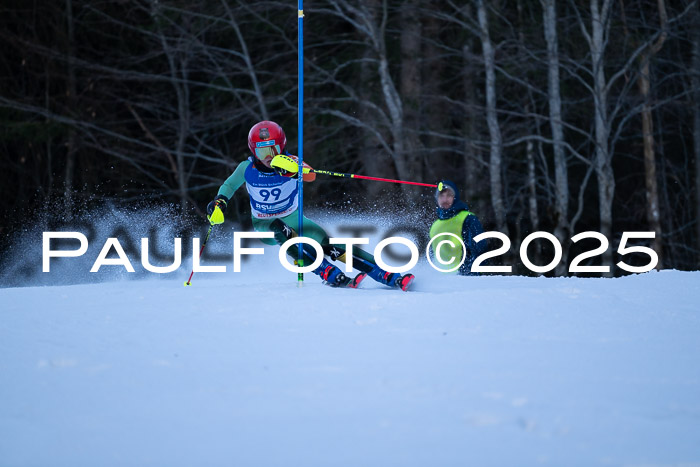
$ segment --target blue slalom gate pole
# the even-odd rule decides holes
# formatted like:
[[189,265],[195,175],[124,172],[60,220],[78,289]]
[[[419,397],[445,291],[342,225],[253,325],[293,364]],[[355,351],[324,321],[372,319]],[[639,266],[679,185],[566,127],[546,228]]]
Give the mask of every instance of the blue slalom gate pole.
[[[298,163],[299,167],[298,174],[298,188],[299,202],[298,213],[299,237],[303,236],[303,134],[303,15],[303,0],[298,0]],[[298,265],[303,267],[303,243],[298,243]],[[298,286],[303,286],[303,272],[298,273]]]

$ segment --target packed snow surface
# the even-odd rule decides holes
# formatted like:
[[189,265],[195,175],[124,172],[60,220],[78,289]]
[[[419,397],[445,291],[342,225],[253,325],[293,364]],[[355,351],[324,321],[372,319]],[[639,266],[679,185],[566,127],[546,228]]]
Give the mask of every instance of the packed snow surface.
[[414,290],[406,293],[366,281],[361,290],[331,289],[309,274],[300,289],[294,275],[265,260],[247,264],[242,273],[195,275],[192,287],[182,287],[183,279],[149,279],[66,286],[0,289],[0,466],[164,465],[322,466],[581,465],[674,465],[700,463],[700,273],[665,271],[614,279],[532,278],[513,276],[458,277],[441,275],[427,267],[418,267]]
[[[121,266],[106,266],[92,276],[87,272],[101,247],[99,243],[83,258],[56,259],[51,271],[26,282],[35,286],[0,288],[0,466],[349,466],[700,465],[700,272],[662,271],[613,279],[500,276],[463,277],[442,275],[421,261],[414,271],[418,279],[407,294],[365,279],[360,290],[332,289],[307,273],[303,287],[297,287],[296,276],[279,266],[276,246],[243,263],[243,272],[196,273],[191,287],[182,287],[192,265],[187,259],[175,274],[128,275]],[[19,269],[5,268],[6,274],[23,279]],[[84,283],[84,277],[98,277],[99,283]]]

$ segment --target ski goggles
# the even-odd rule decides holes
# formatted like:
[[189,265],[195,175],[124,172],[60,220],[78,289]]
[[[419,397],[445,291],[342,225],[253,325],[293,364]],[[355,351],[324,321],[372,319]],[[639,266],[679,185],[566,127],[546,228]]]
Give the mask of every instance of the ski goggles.
[[280,145],[276,144],[275,140],[256,142],[255,153],[256,157],[262,160],[268,157],[273,157],[280,154],[281,150]]

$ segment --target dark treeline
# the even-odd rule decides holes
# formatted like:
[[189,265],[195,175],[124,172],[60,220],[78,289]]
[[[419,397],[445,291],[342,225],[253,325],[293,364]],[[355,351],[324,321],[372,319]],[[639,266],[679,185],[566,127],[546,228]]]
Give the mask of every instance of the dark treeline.
[[[654,247],[664,268],[695,269],[700,263],[700,7],[692,1],[592,0],[428,1],[318,0],[305,3],[305,159],[316,168],[433,183],[443,177],[455,180],[487,229],[507,233],[516,249],[531,231],[551,231],[561,240],[567,262],[577,253],[570,240],[576,233],[593,230],[610,238],[611,248],[596,261],[614,265],[617,245],[623,231],[655,231]],[[216,0],[4,0],[0,6],[0,150],[1,230],[7,236],[12,224],[47,205],[66,219],[85,206],[98,206],[105,199],[126,203],[145,199],[178,204],[184,214],[201,213],[223,180],[247,154],[247,131],[257,120],[273,119],[286,128],[289,152],[297,151],[297,2]],[[307,205],[341,207],[349,200],[363,207],[430,209],[433,192],[422,188],[320,177],[306,189]],[[248,208],[243,192],[238,194],[228,216],[244,220]]]

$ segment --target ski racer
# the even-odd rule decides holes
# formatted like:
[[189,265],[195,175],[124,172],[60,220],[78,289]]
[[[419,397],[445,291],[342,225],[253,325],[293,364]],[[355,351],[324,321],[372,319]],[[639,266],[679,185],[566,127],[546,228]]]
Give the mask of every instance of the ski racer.
[[[436,193],[436,208],[438,219],[431,225],[430,234],[431,239],[440,234],[449,233],[456,235],[461,238],[466,248],[465,262],[456,270],[459,275],[473,276],[480,274],[471,271],[474,260],[480,255],[486,252],[488,248],[485,240],[477,243],[473,239],[484,231],[481,223],[474,213],[470,212],[467,204],[461,200],[459,190],[454,182],[447,180],[439,181]],[[456,266],[462,258],[465,252],[461,244],[454,245],[444,244],[439,254],[444,258],[453,258],[451,262],[445,265],[445,269],[450,269]],[[433,255],[437,256],[437,245],[441,242],[432,242]]]
[[[271,121],[260,121],[249,130],[248,146],[253,155],[239,164],[235,170],[221,186],[215,199],[207,205],[208,218],[213,225],[223,223],[227,204],[238,188],[245,183],[249,196],[253,226],[256,231],[274,233],[274,239],[260,239],[267,244],[282,244],[289,239],[297,236],[299,229],[299,216],[297,211],[299,202],[298,187],[298,158],[285,152],[286,136],[281,126]],[[390,273],[379,268],[371,254],[353,246],[353,266],[362,272],[353,278],[347,277],[338,267],[333,265],[324,257],[320,266],[313,271],[329,286],[356,288],[366,275],[383,284],[406,291],[415,277],[411,274]],[[346,261],[346,252],[344,248],[330,244],[328,234],[316,223],[305,217],[303,221],[303,235],[314,239],[321,245],[325,254],[333,260]],[[303,264],[311,264],[316,258],[316,250],[309,245],[303,244]],[[303,181],[310,182],[315,179],[315,173],[303,173]],[[297,261],[298,249],[289,247],[288,254]],[[311,168],[304,163],[305,168]]]

